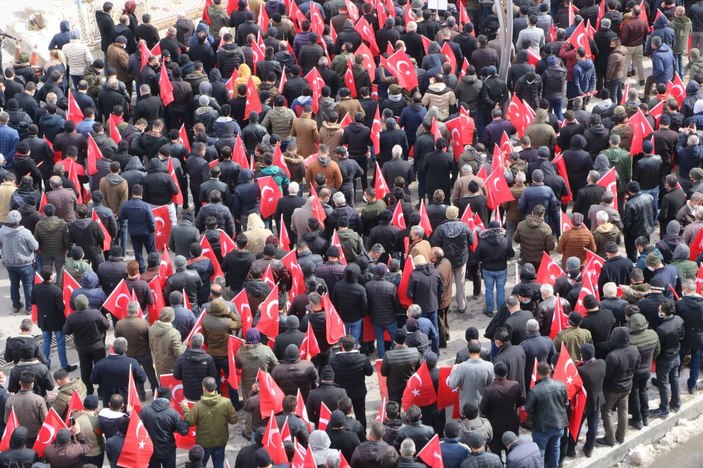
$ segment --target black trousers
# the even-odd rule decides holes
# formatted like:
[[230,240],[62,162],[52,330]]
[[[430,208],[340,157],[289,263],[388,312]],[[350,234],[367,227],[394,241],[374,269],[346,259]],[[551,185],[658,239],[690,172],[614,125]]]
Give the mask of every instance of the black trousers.
[[96,363],[100,360],[106,358],[106,351],[104,347],[105,346],[97,348],[85,348],[77,347],[81,376],[81,378],[86,386],[88,396],[94,394],[94,388],[91,382],[91,376],[94,365]]

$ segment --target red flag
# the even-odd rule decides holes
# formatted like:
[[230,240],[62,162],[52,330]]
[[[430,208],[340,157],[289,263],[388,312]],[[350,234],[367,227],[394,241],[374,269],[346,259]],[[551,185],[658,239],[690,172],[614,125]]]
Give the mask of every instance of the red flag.
[[566,166],[561,153],[559,152],[552,161],[552,164],[555,166],[558,173],[564,180],[567,188],[568,194],[565,196],[561,197],[562,204],[567,206],[569,202],[573,200],[572,193],[569,182],[568,177]]
[[40,458],[44,458],[45,449],[54,442],[57,433],[60,429],[67,428],[56,411],[52,408],[50,408],[37,435],[36,440],[33,446],[34,450]]
[[326,430],[327,427],[330,421],[331,416],[331,412],[327,405],[322,400],[320,408],[320,413],[318,422],[317,426],[318,430]]
[[385,420],[387,416],[386,411],[387,398],[383,397],[385,398],[382,398],[378,413],[375,419],[375,421],[383,423]]
[[382,399],[384,398],[388,399],[388,393],[386,379],[381,373],[382,359],[377,359],[374,364],[379,384],[379,391]]
[[[259,8],[258,16],[257,20],[257,24],[260,28],[261,31],[267,31],[269,26],[270,20],[268,13],[265,8]],[[235,3],[234,1],[230,1],[229,4]]]
[[133,376],[132,370],[132,366],[130,364],[128,383],[128,392],[127,405],[133,407],[135,412],[138,414],[141,412],[142,407],[136,387]]
[[486,178],[485,185],[488,189],[487,191],[488,195],[488,207],[491,209],[495,209],[499,207],[501,203],[515,200],[511,192],[506,180],[503,172],[495,170]]
[[295,250],[292,250],[281,259],[281,260],[291,276],[291,286],[290,291],[291,299],[305,292],[305,284],[304,275],[297,259]]
[[321,96],[321,91],[325,84],[324,80],[320,74],[318,69],[314,66],[308,73],[305,78],[310,85],[312,92],[312,110],[314,114],[317,114],[319,110],[319,100]]
[[[573,311],[585,314],[587,311],[583,303],[584,299],[587,295],[594,295],[599,300],[598,282],[597,284],[598,276],[596,273],[594,276],[595,270],[587,263],[582,272],[582,288]],[[595,283],[593,280],[595,275]]]
[[66,114],[67,119],[73,121],[76,125],[84,120],[84,116],[82,111],[76,101],[70,89],[68,91],[68,108]]
[[528,63],[534,67],[536,67],[537,64],[541,58],[537,52],[531,47],[530,47],[526,50],[528,58]]
[[452,67],[452,73],[456,72],[457,68],[457,60],[455,55],[448,41],[446,41],[441,48],[441,53],[445,56]]
[[231,387],[236,388],[240,387],[239,386],[236,369],[235,357],[239,349],[243,343],[243,340],[237,337],[230,335],[228,338],[228,352],[229,374],[227,381]]
[[237,249],[235,242],[232,239],[225,231],[221,230],[219,232],[220,248],[222,257],[225,257],[228,253]]
[[674,79],[667,84],[667,94],[675,98],[679,106],[681,106],[686,94],[684,85],[682,80],[678,73],[674,73]]
[[[365,17],[361,17],[357,23],[355,24],[354,29],[361,35],[362,39],[368,43],[371,52],[373,57],[379,55],[380,51],[377,45],[373,29],[366,19]],[[358,55],[358,49],[357,52]]]
[[633,131],[632,142],[630,149],[630,155],[633,156],[642,152],[642,141],[652,133],[653,133],[653,129],[640,108],[638,108],[636,113],[628,120],[628,124],[632,127]]
[[113,314],[119,319],[123,319],[126,315],[127,307],[131,299],[131,294],[123,278],[103,303],[103,308]]
[[703,252],[703,229],[700,229],[697,234],[690,246],[690,251],[689,260],[696,261],[697,257]]
[[112,239],[106,228],[99,217],[96,211],[93,209],[91,216],[92,220],[96,222],[99,226],[104,236],[103,247],[103,251],[107,251],[110,250]]
[[558,333],[568,327],[568,316],[564,314],[562,305],[561,300],[557,293],[556,300],[550,330],[550,338],[554,339]]
[[405,262],[402,276],[399,284],[398,291],[398,295],[399,301],[402,307],[406,308],[413,304],[412,299],[408,297],[408,290],[410,277],[414,269],[414,262],[412,257],[408,256]]
[[153,304],[147,305],[147,318],[150,324],[153,324],[159,316],[160,312],[166,305],[165,299],[163,295],[162,281],[159,275],[157,275],[149,282],[149,286],[153,300]]
[[553,376],[554,380],[559,380],[565,383],[567,388],[567,397],[570,401],[583,385],[583,381],[578,373],[575,365],[564,343],[562,343],[558,361],[555,368]]
[[311,184],[310,188],[310,192],[309,196],[314,197],[311,208],[313,215],[318,221],[322,226],[327,216],[313,186]]
[[371,128],[370,138],[373,144],[375,154],[380,154],[380,141],[381,125],[381,121],[379,113],[379,108],[377,105]]
[[363,66],[368,72],[372,80],[374,79],[376,70],[376,65],[374,61],[372,51],[363,42],[357,49],[355,55],[363,57]]
[[458,407],[459,403],[459,387],[453,389],[449,386],[448,381],[452,368],[448,366],[439,367],[439,374],[438,393],[437,406],[439,410],[452,406]]
[[466,10],[466,5],[464,2],[459,1],[457,4],[459,11],[459,24],[463,25],[469,23],[471,23],[471,20]]
[[[68,170],[68,177],[70,181],[74,184],[74,187],[78,190],[77,201],[79,204],[88,203],[89,198],[83,196],[85,190],[83,185],[78,178],[79,169],[84,173],[81,175],[85,175],[85,171],[84,171],[82,166],[74,162],[73,161]],[[70,158],[62,161],[71,161]]]
[[65,424],[68,426],[70,423],[70,419],[74,411],[83,411],[84,409],[83,403],[79,394],[78,391],[74,390],[70,399],[69,402],[65,418]]
[[290,243],[291,245],[290,239],[286,225],[282,214],[281,216],[279,228],[279,248],[286,251],[290,251]]
[[[251,46],[252,57],[253,67],[253,73],[256,74],[257,72],[257,63],[265,59],[265,50],[266,48],[261,38],[261,34],[258,32],[257,39],[258,40],[252,41]],[[244,114],[248,116],[248,112]]]
[[254,82],[252,76],[250,76],[246,86],[246,97],[245,116],[247,116],[253,111],[261,113],[263,108],[261,103],[258,91]]
[[121,135],[116,126],[123,121],[123,119],[111,113],[108,119],[108,123],[109,133],[115,144],[119,144],[122,139]]
[[530,384],[530,389],[533,388],[536,383],[538,379],[538,373],[537,368],[538,370],[538,364],[539,364],[537,359],[534,359],[533,371],[532,372]]
[[322,303],[326,316],[326,337],[328,344],[333,345],[337,343],[340,339],[346,335],[344,324],[327,294],[322,297]]
[[152,55],[144,40],[139,40],[139,50],[140,54],[141,64],[140,70],[144,68],[148,63],[149,57]]
[[617,175],[615,167],[614,167],[607,171],[597,182],[597,185],[604,187],[606,191],[609,191],[615,195],[614,199],[610,206],[616,210],[618,209],[617,186]]
[[[415,21],[416,18],[414,13],[411,8],[405,8],[404,18],[404,24],[406,25],[411,21]],[[421,36],[422,39],[426,36]]]
[[543,252],[542,259],[537,274],[536,282],[540,284],[547,284],[554,285],[556,279],[565,275],[565,273],[558,263],[551,258],[551,257],[547,252]]
[[299,388],[298,387],[297,394],[297,403],[295,413],[298,417],[306,423],[309,429],[311,429],[312,425],[308,416],[306,405]]
[[350,91],[352,98],[356,98],[357,94],[356,86],[355,81],[352,70],[353,66],[351,58],[347,59],[347,69],[344,75],[344,84]]
[[630,87],[629,81],[630,80],[626,81],[621,99],[620,104],[624,106],[628,98]]
[[402,203],[398,200],[394,209],[392,218],[391,223],[392,225],[397,227],[402,230],[406,228],[406,225],[402,209]]
[[137,411],[132,411],[128,428],[123,447],[118,462],[119,466],[134,468],[141,466],[147,466],[154,451],[153,444],[150,437],[139,416]]
[[382,199],[388,194],[390,194],[390,190],[380,168],[378,162],[376,162],[375,179],[375,190],[377,199]]
[[[351,115],[351,113],[346,113],[341,122],[340,121],[340,126],[341,128],[345,128],[349,125],[353,123],[353,119]],[[318,156],[319,158],[319,153]]]
[[39,210],[42,214],[44,209],[44,208],[48,202],[47,196],[46,193],[43,193],[41,197],[39,208]]
[[[63,301],[65,306],[64,311],[65,316],[68,317],[73,310],[70,304],[70,300],[74,291],[81,288],[80,284],[64,269],[62,276],[63,281],[62,292]],[[42,279],[40,278],[36,275],[37,279]]]
[[480,231],[476,223],[475,219],[476,215],[472,211],[470,205],[467,206],[462,216],[461,221],[465,223],[473,234],[474,238],[473,239],[474,241],[470,248],[474,253],[477,249],[479,244],[479,235]]
[[585,388],[582,386],[570,402],[570,406],[572,410],[569,416],[569,430],[573,440],[576,441],[583,421],[583,415],[587,399],[587,394]]
[[398,50],[386,59],[385,60],[386,67],[391,74],[395,76],[398,82],[398,85],[407,90],[412,90],[418,86],[417,74],[409,56],[404,50]]
[[211,276],[211,282],[218,276],[224,276],[220,264],[214,251],[209,241],[205,235],[201,238],[200,244],[202,248],[202,255],[209,258],[213,265],[213,273]]
[[[197,333],[202,333],[202,322],[205,316],[205,312],[201,312],[197,318],[195,324],[183,342],[183,343],[190,346],[190,341],[193,335]],[[203,348],[206,349],[207,348],[206,344],[203,344]]]
[[261,313],[259,321],[256,328],[267,337],[272,340],[279,334],[279,289],[277,284],[270,292],[266,299],[260,304],[259,308]]
[[513,94],[508,106],[506,113],[506,118],[512,122],[516,130],[518,137],[523,137],[525,130],[534,120],[526,105],[522,100],[518,98],[517,94]]
[[172,275],[174,271],[171,262],[170,256],[168,253],[166,246],[162,251],[161,260],[159,270],[159,276],[164,280],[165,285],[165,279]]
[[427,37],[423,35],[421,37],[422,44],[425,52],[425,55],[429,55],[429,47],[432,41]]
[[330,245],[338,248],[340,252],[340,256],[339,258],[340,262],[344,265],[347,265],[347,261],[345,257],[345,255],[338,236],[338,235],[336,228],[333,232],[332,238],[330,242]]
[[273,158],[273,164],[278,167],[290,178],[291,174],[283,156],[281,149],[279,141],[274,149]]
[[277,207],[278,200],[283,197],[280,188],[272,176],[265,176],[257,179],[259,185],[261,196],[260,212],[263,218],[268,218],[274,215]]
[[247,331],[251,328],[253,321],[253,316],[250,305],[249,305],[245,290],[241,290],[231,301],[235,304],[236,308],[240,315],[242,322],[242,336],[245,336]]
[[164,106],[166,107],[171,104],[174,100],[173,91],[173,87],[168,77],[165,65],[162,64],[160,72],[159,83],[159,87],[160,97]]
[[299,349],[299,353],[300,359],[309,360],[317,355],[321,352],[319,345],[311,326],[308,326],[307,330],[304,337]]
[[93,175],[97,173],[97,161],[103,157],[101,152],[98,146],[91,135],[88,135],[87,144],[87,169],[88,175]]
[[179,140],[178,140],[186,149],[189,155],[191,151],[191,147],[188,138],[186,130],[184,124],[182,124],[179,130]]
[[[170,156],[167,163],[167,171],[170,177],[173,181],[177,189],[177,193],[172,196],[171,201],[177,205],[184,203],[183,193],[181,191],[179,182]],[[157,248],[159,248],[158,243],[157,244]]]
[[[293,460],[291,464],[291,468],[301,468],[312,467],[317,466],[314,457],[311,447],[308,445],[306,449],[296,441],[296,449]],[[297,446],[301,447],[299,452]]]
[[271,264],[269,264],[264,271],[261,279],[272,289],[275,287],[276,283],[271,266]]
[[442,468],[444,467],[439,439],[439,435],[435,434],[433,438],[424,446],[417,455],[417,457],[430,467],[435,468]]
[[257,375],[257,379],[260,389],[260,407],[261,417],[263,418],[272,413],[276,414],[283,410],[282,401],[285,396],[284,392],[280,388],[273,379],[270,374],[259,369]]
[[431,134],[432,132],[434,138],[434,142],[436,143],[438,139],[442,137],[441,133],[438,126],[436,117],[432,117],[431,130]]
[[659,101],[656,105],[649,110],[649,115],[655,119],[656,124],[657,126],[661,117],[664,113],[664,101]]
[[424,230],[427,237],[428,237],[432,234],[433,230],[428,216],[426,207],[423,199],[420,204],[419,212],[420,216],[420,225]]
[[412,375],[408,381],[402,396],[402,407],[405,411],[410,405],[425,406],[430,405],[437,402],[437,396],[426,362],[423,362],[417,371]]
[[324,21],[321,15],[319,9],[318,11],[319,6],[312,4],[310,6],[310,29],[318,34],[318,37],[322,38],[324,29]]
[[586,57],[592,57],[592,53],[590,47],[588,32],[586,29],[586,21],[581,21],[577,27],[574,30],[568,40],[568,41],[573,47],[577,49],[583,47],[586,53]]
[[156,208],[152,208],[152,212],[155,219],[155,233],[154,233],[156,248],[159,250],[166,250],[172,226],[171,224],[171,220],[167,204]]
[[16,428],[19,427],[19,424],[15,413],[14,406],[10,409],[10,413],[1,439],[0,440],[0,452],[8,451],[10,447],[10,440],[13,433]]
[[450,133],[451,143],[455,161],[457,161],[464,150],[464,146],[470,144],[473,140],[473,136],[475,125],[473,119],[464,111],[462,106],[462,111],[459,116],[444,123]]
[[250,165],[249,160],[246,154],[246,150],[243,142],[241,138],[240,133],[238,133],[234,145],[232,157],[232,161],[240,165],[240,167],[248,169],[252,169]]
[[499,147],[503,153],[505,160],[509,159],[511,153],[514,151],[513,146],[507,133],[504,131],[502,135]]

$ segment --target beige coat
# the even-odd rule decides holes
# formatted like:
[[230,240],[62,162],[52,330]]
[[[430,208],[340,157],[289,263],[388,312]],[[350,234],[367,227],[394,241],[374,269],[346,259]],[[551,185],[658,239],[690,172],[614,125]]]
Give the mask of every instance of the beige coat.
[[257,255],[263,252],[266,239],[273,234],[269,229],[266,229],[262,220],[257,213],[250,213],[247,219],[247,229],[244,233],[246,236],[248,241],[246,247],[253,255]]
[[316,122],[308,116],[300,116],[293,124],[291,135],[296,138],[298,152],[305,158],[313,154],[318,152],[317,148],[317,144],[319,141],[319,136]]
[[181,341],[180,332],[173,327],[172,323],[159,321],[155,322],[150,328],[149,333],[149,341],[156,371],[160,375],[172,373],[175,364],[176,358],[185,351],[185,347]]

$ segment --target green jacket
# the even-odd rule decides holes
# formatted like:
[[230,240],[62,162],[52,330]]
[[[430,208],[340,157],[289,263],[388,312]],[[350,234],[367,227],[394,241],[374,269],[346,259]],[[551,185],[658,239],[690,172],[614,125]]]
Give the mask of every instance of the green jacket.
[[584,344],[589,343],[593,343],[592,337],[590,331],[588,330],[577,327],[570,326],[567,328],[559,332],[554,339],[554,345],[557,350],[561,349],[561,344],[563,343],[574,361],[581,360],[580,348]]
[[205,448],[223,447],[227,444],[229,437],[229,429],[228,424],[236,424],[238,420],[237,414],[230,400],[216,393],[204,393],[199,401],[191,409],[183,408],[184,419],[189,425],[198,427],[196,438],[196,443]]
[[339,240],[346,260],[350,263],[355,261],[357,257],[364,252],[364,246],[361,238],[358,233],[350,229],[347,229],[338,231]]
[[692,22],[687,16],[684,15],[680,16],[675,16],[671,21],[669,26],[674,30],[675,36],[675,40],[671,51],[675,54],[680,54],[685,52],[688,45],[688,38],[692,28]]
[[626,150],[619,148],[609,148],[602,152],[602,153],[606,155],[610,163],[611,167],[615,167],[619,179],[618,188],[618,193],[624,193],[627,184],[632,178],[632,159],[630,155]]
[[682,281],[687,279],[691,279],[695,280],[697,276],[698,271],[698,267],[696,263],[690,260],[686,259],[677,259],[672,261],[670,265],[676,268]]

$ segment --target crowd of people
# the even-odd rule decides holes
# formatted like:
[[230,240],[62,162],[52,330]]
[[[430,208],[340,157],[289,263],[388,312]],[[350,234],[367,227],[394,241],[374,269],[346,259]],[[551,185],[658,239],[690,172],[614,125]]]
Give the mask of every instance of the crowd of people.
[[[94,13],[101,40],[95,57],[76,26],[62,20],[43,67],[33,66],[27,53],[18,53],[0,83],[0,254],[10,280],[12,314],[22,316],[19,332],[7,339],[4,358],[13,368],[0,376],[0,467],[100,467],[177,467],[177,449],[188,450],[186,467],[340,467],[555,468],[574,456],[592,457],[595,447],[622,444],[627,434],[682,408],[681,370],[691,360],[684,391],[695,394],[703,351],[703,134],[703,2],[513,1],[512,29],[488,1],[449,2],[446,10],[434,11],[420,0],[350,1],[208,0],[197,24],[181,14],[163,34],[128,0],[119,16],[108,1]],[[68,362],[67,337],[78,354],[78,365]],[[470,324],[465,331],[450,327],[450,315]],[[514,288],[506,292],[512,262],[517,270]],[[648,388],[657,388],[660,402],[649,405]],[[455,358],[445,349],[464,336]],[[380,394],[366,384],[376,372]],[[477,311],[491,319],[484,332]],[[225,449],[239,448],[228,462]],[[241,434],[230,429],[242,419]]]

